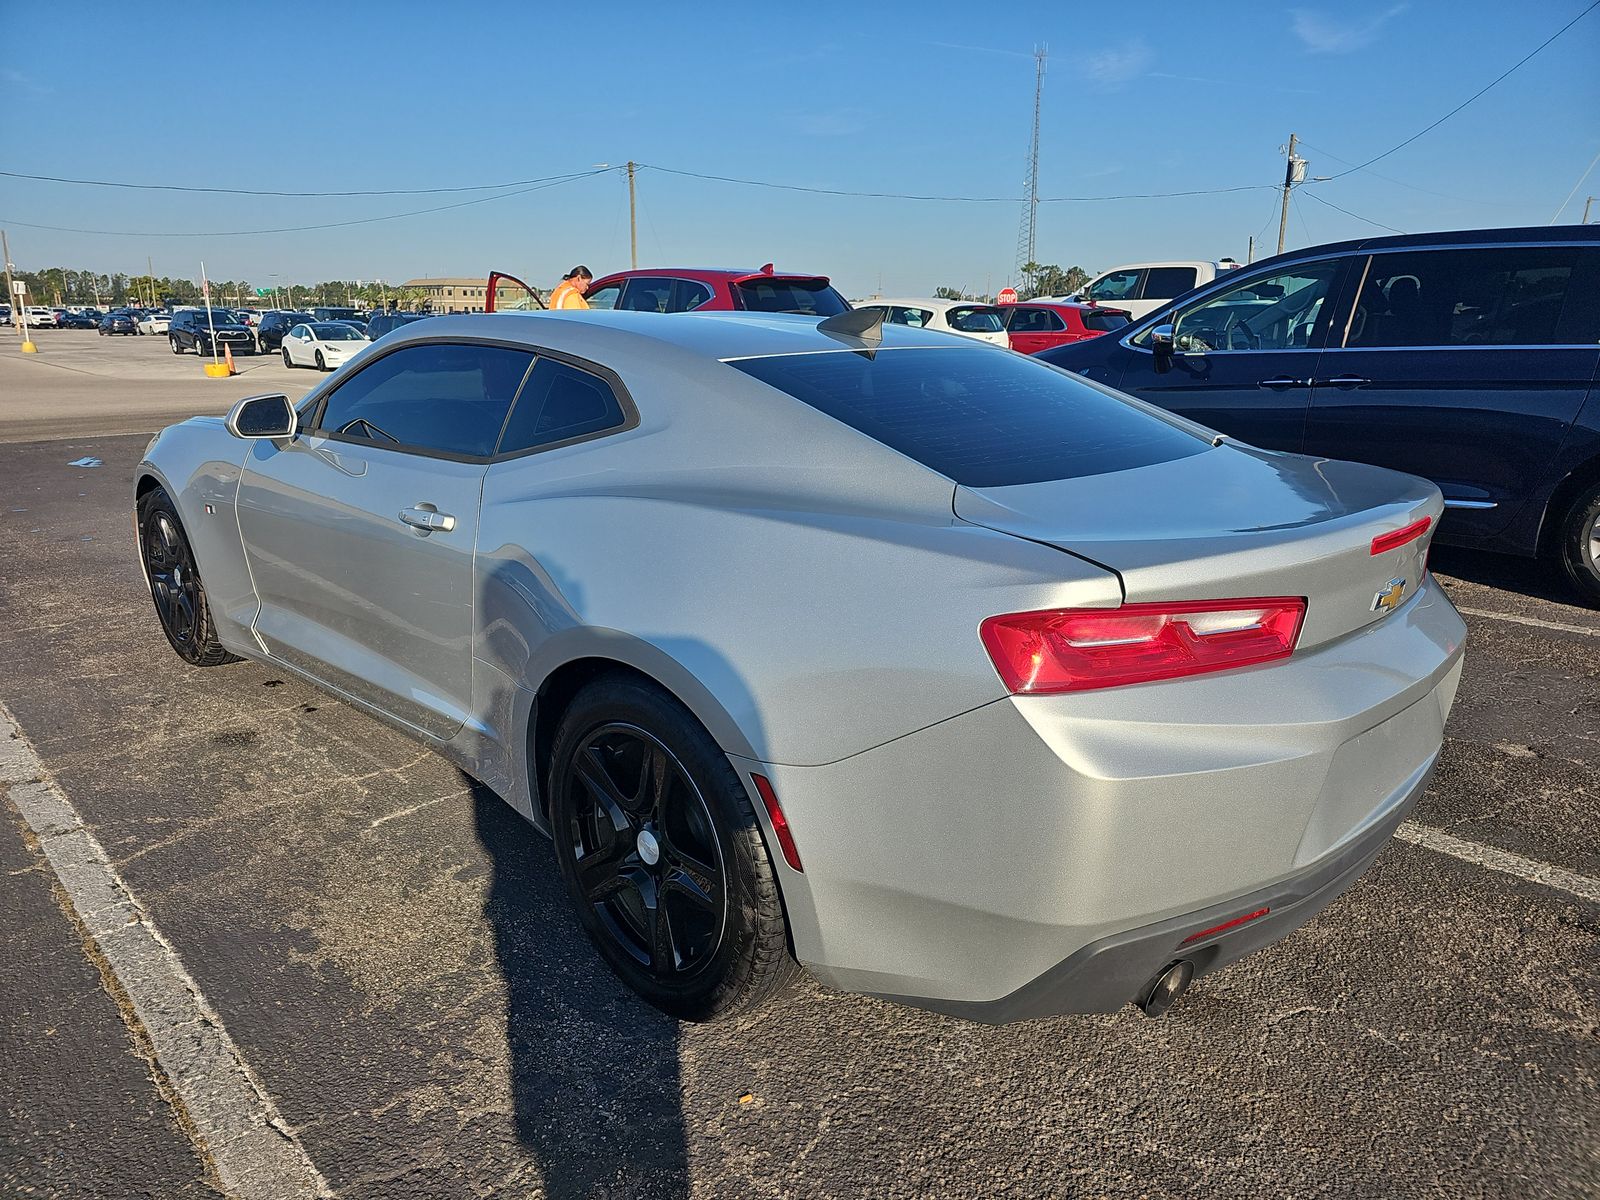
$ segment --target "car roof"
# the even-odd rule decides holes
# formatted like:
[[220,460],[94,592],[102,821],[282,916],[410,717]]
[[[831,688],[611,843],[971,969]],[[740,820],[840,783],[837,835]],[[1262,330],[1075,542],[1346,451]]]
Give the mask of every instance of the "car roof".
[[941,312],[957,307],[1001,307],[993,302],[977,300],[956,300],[937,298],[909,297],[873,297],[851,302],[856,307],[886,306],[914,306],[927,308]]
[[1265,264],[1293,261],[1335,253],[1365,250],[1506,244],[1565,242],[1600,243],[1600,231],[1593,226],[1570,226],[1509,227],[1377,236],[1309,246],[1255,261],[1244,268],[1253,273]]
[[827,276],[815,273],[775,270],[769,273],[758,266],[743,268],[668,267],[616,271],[602,277],[596,283],[636,277],[668,277],[690,279],[702,282],[729,282],[741,279],[766,277],[792,279],[800,278],[828,280]]
[[[666,314],[594,309],[447,315],[406,326],[387,336],[396,343],[452,337],[481,337],[522,342],[532,347],[547,346],[594,359],[602,365],[614,366],[611,355],[646,355],[675,348],[706,360],[727,360],[834,351],[861,351],[862,344],[819,331],[819,318],[800,315],[708,312]],[[887,323],[882,324],[881,349],[951,348],[950,336]],[[981,343],[972,342],[977,352],[984,352]]]

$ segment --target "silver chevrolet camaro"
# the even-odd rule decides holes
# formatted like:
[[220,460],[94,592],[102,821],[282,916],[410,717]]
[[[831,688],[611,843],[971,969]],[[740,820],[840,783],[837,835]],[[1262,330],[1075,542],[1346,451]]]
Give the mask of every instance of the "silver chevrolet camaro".
[[803,968],[825,983],[983,1021],[1170,1005],[1195,978],[1284,937],[1324,907],[1370,865],[1429,780],[1461,671],[1464,625],[1424,565],[1441,495],[1429,482],[1369,466],[1258,450],[1010,351],[848,314],[830,317],[590,312],[439,317],[370,345],[299,403],[263,395],[160,432],[135,474],[140,555],[163,629],[177,653],[196,667],[254,658],[297,673],[438,748],[550,835],[561,875],[595,947],[628,986],[679,1019],[713,1019],[759,1004]]

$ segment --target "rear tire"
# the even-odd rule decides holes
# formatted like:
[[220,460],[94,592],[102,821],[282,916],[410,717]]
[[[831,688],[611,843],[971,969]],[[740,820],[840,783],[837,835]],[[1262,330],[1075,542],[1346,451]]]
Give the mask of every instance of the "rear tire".
[[1593,605],[1600,605],[1600,482],[1589,486],[1574,502],[1561,527],[1559,549],[1560,561],[1568,577],[1587,602]]
[[622,981],[655,1007],[682,1021],[715,1021],[757,1008],[793,981],[799,970],[788,950],[788,929],[777,880],[747,789],[725,755],[684,705],[648,682],[617,674],[584,686],[562,716],[554,743],[548,782],[555,850],[561,873],[585,931],[602,957]]
[[171,348],[173,355],[182,355],[183,349],[178,339],[174,336],[169,338]]
[[207,598],[185,531],[170,497],[159,485],[140,498],[137,508],[140,551],[155,606],[163,631],[175,652],[192,665],[206,667],[241,661],[217,641]]

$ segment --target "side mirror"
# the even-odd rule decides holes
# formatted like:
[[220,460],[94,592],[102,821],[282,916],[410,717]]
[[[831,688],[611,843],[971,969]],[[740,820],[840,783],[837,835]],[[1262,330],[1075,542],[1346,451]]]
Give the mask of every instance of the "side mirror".
[[268,394],[244,398],[235,404],[226,419],[226,428],[233,436],[246,439],[276,439],[293,437],[297,430],[297,413],[285,394]]
[[1175,333],[1174,326],[1168,322],[1152,327],[1150,334],[1150,346],[1154,356],[1156,369],[1164,372],[1170,367],[1175,350]]

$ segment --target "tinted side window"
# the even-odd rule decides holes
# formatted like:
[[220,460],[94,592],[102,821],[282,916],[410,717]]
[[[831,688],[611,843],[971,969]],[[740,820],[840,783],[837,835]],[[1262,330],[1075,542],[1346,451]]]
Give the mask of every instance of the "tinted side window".
[[1346,347],[1593,344],[1600,340],[1600,249],[1581,247],[1513,247],[1476,250],[1446,250],[1374,255],[1350,318]]
[[889,319],[893,323],[900,324],[916,328],[925,327],[932,318],[932,312],[918,308],[903,306],[893,306]]
[[621,405],[609,384],[599,377],[553,359],[541,358],[537,362],[514,407],[498,449],[499,454],[515,453],[622,426],[626,418]]
[[1091,284],[1085,293],[1087,297],[1101,301],[1127,299],[1136,297],[1143,272],[1138,269],[1132,269],[1111,273]]
[[469,456],[491,456],[512,402],[533,360],[531,353],[497,347],[459,344],[431,344],[406,347],[376,360],[352,376],[329,396],[317,423],[321,432],[368,441],[392,448],[410,448]]
[[620,302],[616,306],[619,310],[655,312],[662,313],[672,311],[671,300],[674,281],[670,278],[656,277],[637,277],[627,281]]
[[1049,309],[1020,308],[1013,309],[1013,314],[1007,328],[1013,333],[1048,333],[1062,331],[1064,324],[1059,316]]
[[1126,402],[1026,356],[996,353],[978,347],[896,351],[869,359],[852,353],[812,353],[739,360],[727,364],[791,395],[964,486],[991,487],[1086,476],[1173,460],[1208,451],[1210,443]]
[[1196,270],[1192,267],[1151,267],[1147,273],[1141,297],[1151,299],[1168,299],[1176,297],[1196,286]]
[[693,311],[712,300],[712,291],[709,286],[699,281],[681,279],[676,281],[676,286],[672,301],[672,311],[681,312]]
[[1093,331],[1106,332],[1121,328],[1131,323],[1125,313],[1113,310],[1083,311],[1081,318],[1085,328]]
[[593,290],[587,294],[585,298],[591,309],[598,309],[609,310],[615,308],[621,289],[621,284],[611,284],[601,288]]

